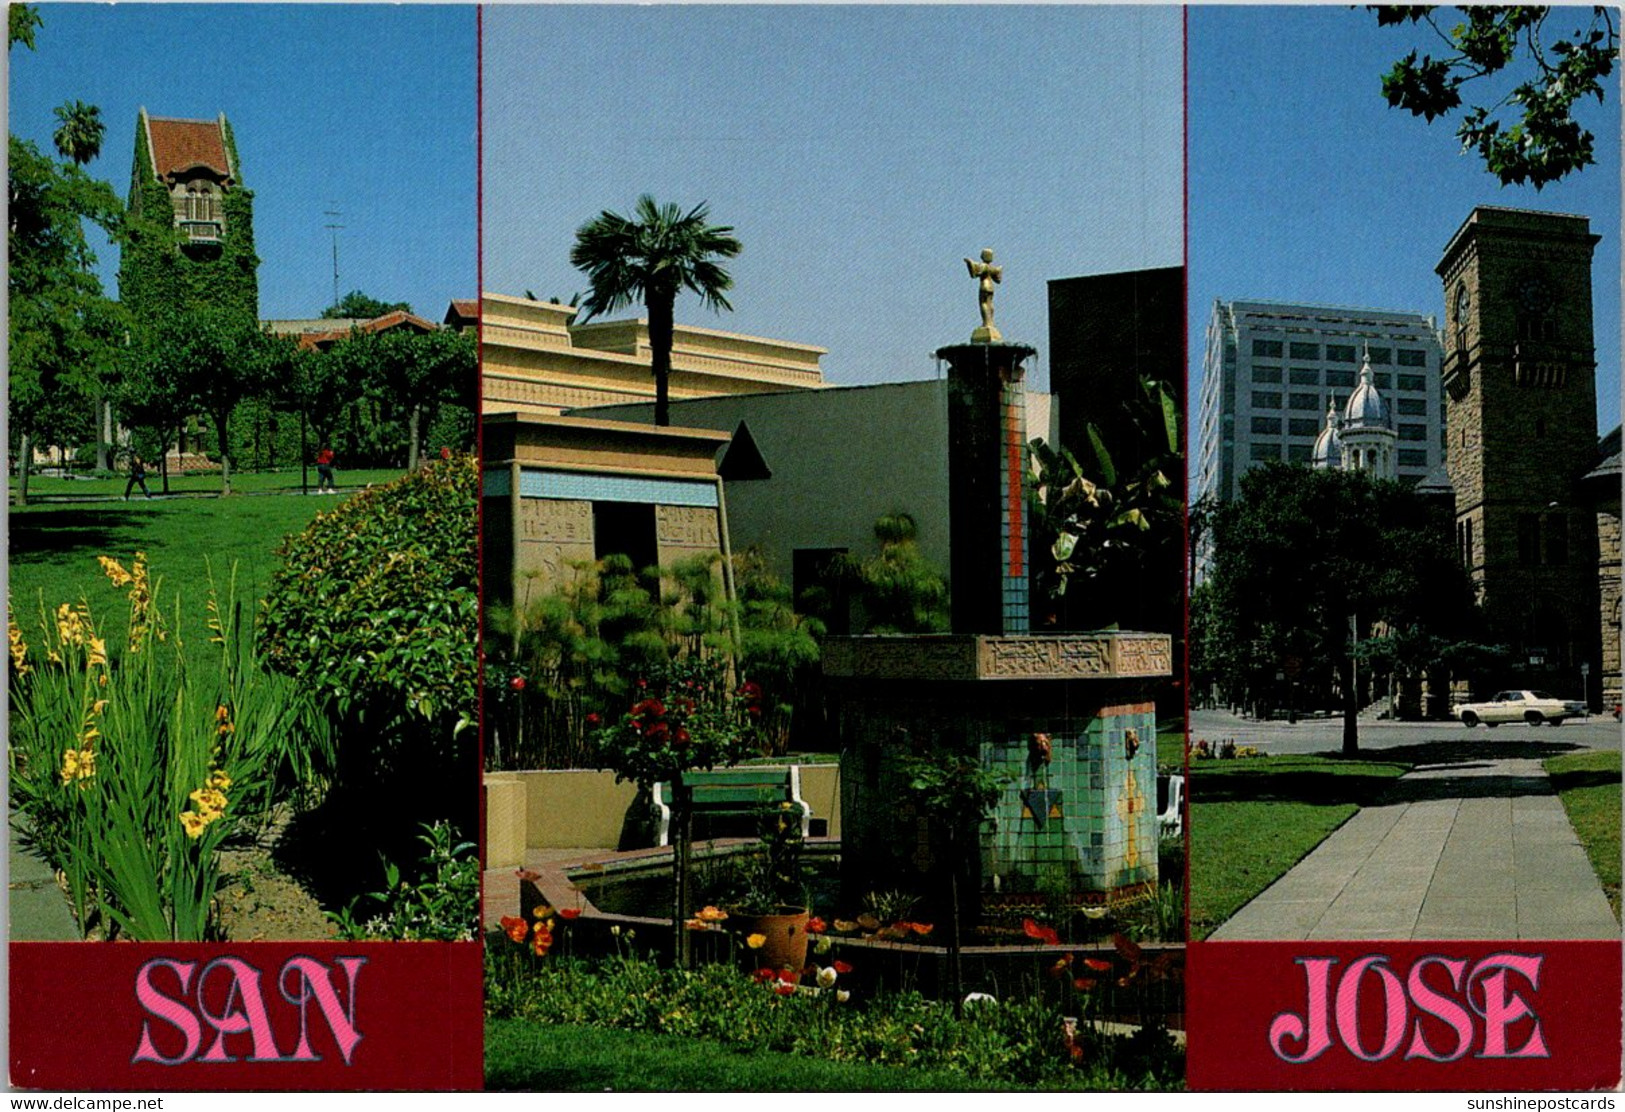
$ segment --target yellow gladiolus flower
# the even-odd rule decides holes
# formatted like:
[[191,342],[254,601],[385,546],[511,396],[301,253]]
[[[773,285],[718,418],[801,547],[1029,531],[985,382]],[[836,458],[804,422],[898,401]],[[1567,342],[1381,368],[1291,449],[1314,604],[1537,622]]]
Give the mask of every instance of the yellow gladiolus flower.
[[208,824],[208,820],[192,811],[181,812],[179,817],[187,835],[195,839],[201,836]]
[[16,624],[14,619],[8,614],[8,638],[13,670],[18,677],[28,674],[30,669],[26,662],[27,646],[23,638],[21,630]]
[[228,804],[228,799],[221,791],[211,788],[203,788],[190,793],[189,798],[195,802],[204,817],[217,816],[225,810]]
[[64,750],[63,763],[59,774],[64,786],[77,781],[81,789],[88,786],[83,782],[95,776],[95,751],[89,748]]
[[133,582],[135,577],[121,566],[118,561],[106,556],[98,556],[97,559],[103,570],[116,589],[121,589]]

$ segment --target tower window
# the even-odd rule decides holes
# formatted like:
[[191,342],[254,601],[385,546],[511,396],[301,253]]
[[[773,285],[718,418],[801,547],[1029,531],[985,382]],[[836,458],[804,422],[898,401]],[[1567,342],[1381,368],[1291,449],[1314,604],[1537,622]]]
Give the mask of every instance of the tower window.
[[1521,513],[1517,519],[1517,531],[1519,563],[1525,566],[1537,566],[1540,561],[1540,515],[1532,513]]
[[1552,565],[1566,565],[1569,561],[1569,537],[1566,517],[1559,514],[1550,514],[1545,521],[1546,563]]

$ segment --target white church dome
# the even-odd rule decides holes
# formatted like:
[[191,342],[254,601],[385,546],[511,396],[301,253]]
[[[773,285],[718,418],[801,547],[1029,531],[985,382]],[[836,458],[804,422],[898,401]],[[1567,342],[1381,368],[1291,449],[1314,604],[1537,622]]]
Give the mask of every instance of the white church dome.
[[1325,425],[1318,436],[1313,449],[1312,462],[1315,467],[1326,468],[1339,468],[1341,464],[1341,453],[1337,431],[1338,418],[1334,406],[1329,403]]
[[1389,424],[1388,406],[1376,388],[1368,351],[1360,372],[1360,382],[1348,400],[1344,415],[1345,423],[1350,425],[1387,428]]

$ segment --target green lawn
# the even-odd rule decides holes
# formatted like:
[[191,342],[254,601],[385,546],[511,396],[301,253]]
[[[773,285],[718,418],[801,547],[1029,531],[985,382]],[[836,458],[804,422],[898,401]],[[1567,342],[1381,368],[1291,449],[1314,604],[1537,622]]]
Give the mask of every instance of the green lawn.
[[236,563],[236,596],[245,630],[278,562],[273,552],[286,534],[300,531],[321,511],[333,509],[344,497],[289,494],[246,497],[13,506],[9,514],[11,599],[26,641],[36,641],[41,599],[49,612],[62,603],[87,599],[105,636],[116,644],[128,635],[128,613],[124,593],[114,590],[97,563],[97,555],[112,556],[128,568],[136,551],[146,552],[151,576],[160,580],[160,601],[165,618],[172,621],[177,594],[184,601],[182,635],[191,646],[207,644],[205,601],[210,567],[223,598]]
[[1411,766],[1393,761],[1349,759],[1318,755],[1283,755],[1230,760],[1192,761],[1189,786],[1190,814],[1190,938],[1199,941],[1272,883]]
[[840,1062],[773,1051],[728,1046],[698,1038],[487,1017],[485,1024],[486,1086],[494,1091],[624,1091],[669,1092],[966,1090],[966,1077],[953,1071],[895,1067],[859,1062]]
[[1544,763],[1572,824],[1580,838],[1617,919],[1621,913],[1621,754],[1617,751],[1586,751],[1549,758]]
[[[29,484],[30,497],[122,497],[128,478],[123,475],[107,479],[75,478],[68,479],[33,475]],[[296,467],[272,471],[233,473],[232,480],[233,494],[297,490],[301,489],[301,470]],[[169,487],[170,494],[218,494],[221,485],[219,473],[215,472],[171,476]],[[399,469],[346,470],[336,472],[336,481],[343,488],[357,488],[394,479],[402,473]],[[162,493],[164,484],[154,467],[148,471],[147,488],[155,495]],[[318,473],[313,465],[308,472],[308,489],[315,491]],[[14,500],[19,481],[12,476],[9,487]],[[132,500],[141,498],[138,487],[132,495]]]
[[1157,749],[1156,762],[1159,770],[1179,772],[1184,762],[1184,754],[1186,737],[1182,721],[1159,723],[1157,730]]

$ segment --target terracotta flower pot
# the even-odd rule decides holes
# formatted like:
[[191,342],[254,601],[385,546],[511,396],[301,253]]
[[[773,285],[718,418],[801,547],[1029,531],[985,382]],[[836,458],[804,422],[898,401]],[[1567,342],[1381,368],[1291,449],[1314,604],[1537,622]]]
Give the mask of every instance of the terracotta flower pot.
[[766,941],[751,954],[757,968],[801,970],[805,966],[809,940],[807,928],[810,916],[809,909],[802,907],[781,906],[775,914],[754,916],[736,913],[730,918],[741,938],[746,939],[755,934],[763,935]]

